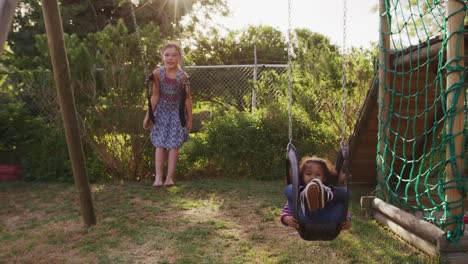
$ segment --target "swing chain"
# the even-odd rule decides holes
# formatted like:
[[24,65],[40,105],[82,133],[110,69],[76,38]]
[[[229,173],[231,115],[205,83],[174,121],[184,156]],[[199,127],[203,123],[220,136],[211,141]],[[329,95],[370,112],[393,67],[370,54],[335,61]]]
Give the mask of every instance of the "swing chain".
[[137,35],[138,45],[139,51],[142,63],[143,63],[143,68],[145,75],[147,72],[147,67],[146,62],[144,54],[144,49],[141,41],[141,37],[139,27],[137,23],[135,11],[135,9],[132,1],[129,1],[129,2],[131,9],[131,13],[133,22],[135,29],[136,37]]
[[343,37],[342,42],[343,40],[342,49],[342,103],[342,124],[341,143],[345,143],[346,131],[346,106],[347,96],[346,85],[347,83],[346,74],[346,29],[347,11],[346,0],[343,0]]
[[292,34],[291,23],[292,19],[291,10],[291,0],[288,0],[288,76],[289,98],[288,110],[289,122],[289,144],[292,144],[293,131],[292,130],[292,114],[293,94],[293,86],[292,65],[293,48],[292,41]]

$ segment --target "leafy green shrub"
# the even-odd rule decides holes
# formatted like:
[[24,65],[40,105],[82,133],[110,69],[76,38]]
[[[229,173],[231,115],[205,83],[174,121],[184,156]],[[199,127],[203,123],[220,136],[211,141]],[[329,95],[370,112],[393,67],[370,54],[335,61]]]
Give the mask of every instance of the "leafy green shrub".
[[102,181],[110,179],[109,174],[106,169],[103,162],[102,161],[99,157],[98,154],[91,149],[87,150],[85,148],[86,162],[87,174],[89,182],[92,183],[100,181]]
[[[42,121],[34,130],[35,136],[30,138],[26,145],[22,145],[21,158],[20,158],[23,170],[23,179],[31,181],[48,181],[73,182],[73,174],[69,157],[67,144],[63,129],[58,128],[51,124],[46,124]],[[90,182],[95,182],[104,179],[107,175],[106,169],[96,153],[89,149],[85,152],[87,176]]]
[[47,179],[64,180],[70,178],[71,173],[65,141],[57,130],[46,124],[42,118],[32,115],[24,103],[17,99],[12,90],[7,87],[3,86],[0,95],[0,103],[2,107],[0,110],[0,151],[5,152],[14,151],[18,158],[16,163],[21,165],[22,169],[23,178],[27,180],[42,180]]
[[[73,177],[65,137],[62,129],[51,123],[47,123],[43,118],[33,115],[23,101],[18,100],[15,96],[14,92],[5,85],[0,89],[0,104],[3,106],[0,109],[0,152],[14,152],[16,157],[15,164],[21,165],[23,179],[30,181],[50,181],[73,182]],[[105,176],[105,171],[97,155],[90,151],[87,151],[88,155],[87,159],[88,175],[91,181],[94,181]]]
[[72,182],[73,178],[66,142],[63,131],[56,128],[49,124],[42,123],[33,130],[37,134],[25,145],[22,148],[21,162],[23,170],[23,176],[25,180],[34,181],[49,181]]
[[34,129],[40,121],[38,118],[30,117],[28,112],[23,103],[15,99],[15,98],[10,89],[3,87],[0,91],[0,105],[2,106],[0,109],[0,151],[5,152],[15,151],[18,152],[21,146],[25,144],[30,138],[34,136]]
[[[286,111],[273,103],[269,108],[258,112],[255,116],[249,113],[232,110],[216,117],[204,125],[203,130],[184,146],[181,152],[181,162],[184,169],[208,166],[215,166],[221,169],[224,175],[228,177],[253,177],[257,179],[276,179],[284,177],[285,171],[285,159],[286,147],[289,141],[288,136],[288,116]],[[309,154],[333,148],[334,137],[325,129],[310,124],[305,117],[298,112],[294,112],[293,121],[295,144],[298,149],[304,149],[303,153]]]
[[206,130],[207,137],[206,154],[213,159],[214,163],[220,165],[225,175],[229,177],[244,177],[251,176],[259,178],[266,178],[278,176],[278,172],[275,170],[277,157],[277,153],[281,153],[282,145],[277,143],[285,141],[285,137],[281,138],[281,134],[275,133],[267,134],[267,128],[262,125],[262,120],[257,116],[253,116],[249,113],[233,111],[215,119],[207,125]]

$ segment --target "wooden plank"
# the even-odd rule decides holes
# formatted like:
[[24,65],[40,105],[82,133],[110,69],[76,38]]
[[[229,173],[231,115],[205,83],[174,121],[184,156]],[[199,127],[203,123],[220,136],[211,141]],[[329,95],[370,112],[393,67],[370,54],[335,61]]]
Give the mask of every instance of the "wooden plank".
[[444,231],[443,231],[436,226],[429,223],[423,220],[417,218],[413,215],[406,212],[376,197],[372,202],[372,207],[373,209],[382,213],[406,229],[411,231],[418,236],[431,243],[435,245],[440,237],[444,235]]
[[352,174],[351,181],[353,183],[358,183],[373,184],[375,185],[377,181],[376,178],[376,171],[372,172],[362,172],[352,171],[351,169],[351,176]]
[[[376,175],[376,162],[370,163],[352,163],[350,166],[350,170],[352,175],[355,180],[366,178],[367,179],[373,179]],[[363,179],[358,181],[363,182]]]
[[367,218],[369,218],[372,214],[371,204],[375,196],[362,196],[360,199],[360,204],[361,208],[364,213],[364,217]]
[[352,158],[350,160],[353,162],[363,163],[370,162],[375,162],[376,158],[376,149],[372,150],[366,150],[366,152],[360,153]]
[[353,160],[358,159],[358,157],[367,157],[371,156],[371,155],[375,157],[377,151],[377,147],[376,142],[375,144],[361,145],[357,153],[355,153],[353,157],[350,159]]
[[[350,171],[352,175],[352,181],[365,182],[367,181],[365,180],[372,180],[372,182],[375,182],[376,172],[376,170],[370,171],[371,170],[360,169],[356,169],[352,170],[352,168]],[[373,164],[373,167],[375,167],[375,164]]]
[[376,169],[374,169],[376,167],[375,162],[372,164],[366,164],[368,168],[369,167],[373,167],[373,169],[369,169],[366,170],[365,168],[361,169],[351,169],[351,174],[353,175],[353,179],[363,178],[366,175],[371,175],[367,177],[374,178],[376,175]]
[[351,162],[350,164],[351,172],[352,174],[358,176],[355,174],[359,173],[361,175],[366,175],[370,174],[374,176],[371,177],[374,177],[376,173],[377,168],[375,158],[373,162],[354,162],[356,163]]
[[[375,150],[371,153],[370,151],[368,154],[364,154],[362,153],[358,156],[357,156],[352,159],[350,159],[352,163],[357,164],[376,164],[376,152]],[[366,170],[370,168],[365,168]]]
[[365,142],[369,141],[367,140],[369,137],[369,140],[376,141],[377,139],[378,126],[378,122],[376,121],[375,123],[369,122],[364,126],[360,127],[362,128],[362,131],[360,131],[359,137],[355,138],[357,139]]
[[[439,52],[442,45],[440,36],[439,38],[434,39],[429,43],[431,43],[429,47],[429,58],[427,55],[427,45],[421,48],[419,52],[415,51],[410,54],[409,52],[411,48],[408,49],[403,57],[399,57],[398,65],[398,69],[401,68],[401,65],[406,65],[410,62],[423,61],[428,60],[428,59],[438,55]],[[395,56],[392,56],[392,65],[394,64]]]
[[[349,141],[350,159],[359,151],[362,149],[357,150],[357,146],[361,146],[360,142],[363,142],[363,135],[367,135],[368,131],[363,128],[367,128],[370,120],[369,114],[376,104],[377,91],[376,78],[374,77],[372,81],[370,89],[367,94],[363,107],[360,110],[359,116],[356,122],[353,133]],[[376,129],[374,136],[377,141],[377,131]],[[377,117],[377,112],[373,114]]]
[[468,252],[468,237],[464,236],[459,239],[456,244],[452,243],[448,240],[447,240],[445,236],[443,236],[438,239],[437,244],[438,247],[440,252],[462,252],[466,251],[467,254]]
[[[375,163],[376,164],[375,154],[374,157],[371,161],[371,159],[353,159],[351,160],[352,164],[359,166],[360,165],[365,165],[374,164],[374,167],[372,168],[376,169]],[[366,168],[361,168],[366,171],[367,171],[371,168],[368,167],[364,167]]]
[[366,209],[371,209],[371,205],[373,200],[374,200],[375,196],[363,196],[360,198],[360,202],[361,208]]
[[[373,146],[375,150],[376,149],[377,143],[377,129],[373,129],[372,131],[368,131],[367,129],[366,133],[362,133],[360,138],[358,138],[355,140],[356,144],[360,143],[360,146],[362,143],[363,147]],[[359,148],[355,150],[355,152],[359,152],[361,148]]]
[[441,263],[456,264],[464,264],[468,263],[468,253],[466,252],[461,252],[459,253],[441,254],[441,256],[444,262]]
[[374,211],[374,218],[380,223],[388,227],[396,234],[417,248],[423,251],[430,256],[435,257],[438,255],[438,250],[436,245],[422,238],[417,235],[410,232],[409,230],[395,222],[394,220],[388,217],[388,216],[377,211]]
[[[468,257],[468,237],[462,237],[456,245],[451,243],[446,239],[445,234],[439,231],[437,232],[439,236],[434,243],[431,242],[413,232],[415,229],[409,229],[393,218],[378,210],[374,210],[373,213],[375,219],[380,223],[388,227],[396,234],[415,247],[434,257],[440,255],[445,262],[443,263],[458,264],[463,264],[467,263]],[[370,208],[374,208],[373,200],[379,199],[374,196],[363,196],[361,199],[361,208],[365,209],[367,213]]]

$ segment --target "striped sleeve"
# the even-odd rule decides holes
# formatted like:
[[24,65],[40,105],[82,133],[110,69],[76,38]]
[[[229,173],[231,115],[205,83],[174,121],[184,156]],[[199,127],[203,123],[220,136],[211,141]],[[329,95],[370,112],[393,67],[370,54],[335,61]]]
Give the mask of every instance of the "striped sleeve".
[[288,226],[287,225],[284,221],[284,217],[288,216],[292,216],[291,211],[287,202],[286,203],[283,209],[282,213],[280,217],[280,221],[284,226]]

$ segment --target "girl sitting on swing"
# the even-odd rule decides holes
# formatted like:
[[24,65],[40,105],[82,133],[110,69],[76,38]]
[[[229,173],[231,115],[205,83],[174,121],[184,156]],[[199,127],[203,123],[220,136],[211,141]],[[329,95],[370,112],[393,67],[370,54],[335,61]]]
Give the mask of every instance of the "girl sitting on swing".
[[[346,208],[347,190],[343,187],[327,186],[327,184],[338,178],[338,174],[328,160],[314,156],[309,157],[304,157],[301,161],[299,171],[300,176],[299,199],[299,210],[298,215],[300,221],[305,223],[324,222],[335,222],[339,220],[343,212]],[[290,208],[293,208],[293,189],[291,184],[286,186],[285,193],[288,200],[279,219],[283,225],[292,227],[298,229],[299,227],[298,220],[294,218]],[[342,230],[348,230],[351,226],[351,214],[348,210],[346,220],[342,225]]]

